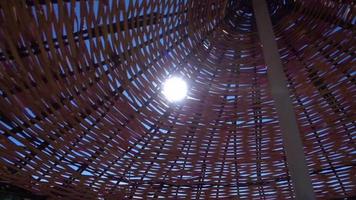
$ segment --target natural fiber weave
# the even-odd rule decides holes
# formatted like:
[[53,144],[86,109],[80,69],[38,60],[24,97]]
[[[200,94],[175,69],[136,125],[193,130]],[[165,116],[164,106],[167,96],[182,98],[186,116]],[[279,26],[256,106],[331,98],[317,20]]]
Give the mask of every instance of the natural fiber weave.
[[[169,199],[293,199],[293,190],[287,167],[278,120],[268,85],[267,75],[250,1],[202,0],[149,1],[95,0],[1,0],[0,8],[0,181],[25,188],[37,194],[56,199],[125,199],[156,198]],[[314,190],[319,199],[330,199],[356,196],[355,173],[355,49],[355,3],[350,0],[303,0],[291,1],[274,0],[269,2],[275,32],[295,109]],[[161,92],[163,81],[171,75],[179,75],[189,82],[188,98],[178,103],[169,103]]]

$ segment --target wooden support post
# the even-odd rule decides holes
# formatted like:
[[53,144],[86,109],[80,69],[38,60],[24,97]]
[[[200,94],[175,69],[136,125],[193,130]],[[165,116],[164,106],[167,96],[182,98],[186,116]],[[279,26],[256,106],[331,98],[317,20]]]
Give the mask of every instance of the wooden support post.
[[277,43],[273,31],[272,25],[268,11],[267,5],[265,0],[253,0],[253,7],[259,35],[263,50],[264,60],[268,67],[268,77],[272,95],[274,99],[277,112],[282,133],[284,148],[286,154],[289,172],[291,177],[296,197],[297,200],[314,200],[315,196],[309,175],[302,144],[292,103],[287,86],[287,83],[279,53],[278,52]]

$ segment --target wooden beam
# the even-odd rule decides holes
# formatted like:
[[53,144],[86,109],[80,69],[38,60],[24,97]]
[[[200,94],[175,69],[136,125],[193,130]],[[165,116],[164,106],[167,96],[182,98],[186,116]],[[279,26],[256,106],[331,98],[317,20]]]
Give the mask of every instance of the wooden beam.
[[314,200],[315,196],[309,175],[305,157],[304,155],[303,146],[300,136],[291,98],[288,91],[286,77],[283,71],[282,63],[278,52],[277,43],[274,35],[271,21],[268,10],[267,5],[265,0],[253,0],[253,7],[260,39],[262,45],[265,62],[268,67],[268,77],[272,94],[277,112],[282,133],[284,148],[286,154],[289,172],[294,188],[295,195],[297,200]]

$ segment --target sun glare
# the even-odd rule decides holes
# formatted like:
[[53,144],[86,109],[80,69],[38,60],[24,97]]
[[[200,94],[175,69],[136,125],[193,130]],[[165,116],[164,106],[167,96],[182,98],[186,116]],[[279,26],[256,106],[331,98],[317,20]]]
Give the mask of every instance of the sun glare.
[[181,101],[182,100],[186,97],[188,88],[186,82],[182,79],[178,77],[171,77],[165,81],[163,85],[163,89],[162,93],[164,94],[168,101],[173,102]]

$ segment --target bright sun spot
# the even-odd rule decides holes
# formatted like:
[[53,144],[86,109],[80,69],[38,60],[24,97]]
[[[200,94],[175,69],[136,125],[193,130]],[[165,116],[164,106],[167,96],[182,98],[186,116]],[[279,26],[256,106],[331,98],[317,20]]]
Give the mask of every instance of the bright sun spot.
[[165,81],[163,85],[163,89],[162,93],[164,94],[168,101],[173,102],[179,101],[185,98],[187,94],[187,90],[188,90],[186,82],[182,79],[177,77],[171,77]]

